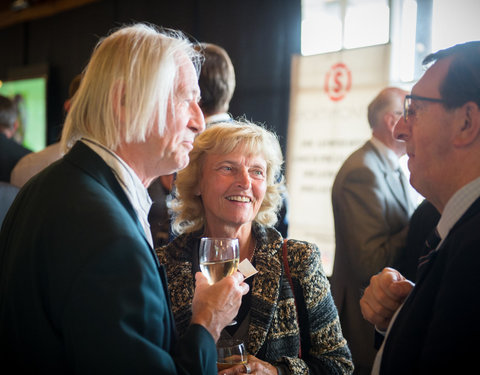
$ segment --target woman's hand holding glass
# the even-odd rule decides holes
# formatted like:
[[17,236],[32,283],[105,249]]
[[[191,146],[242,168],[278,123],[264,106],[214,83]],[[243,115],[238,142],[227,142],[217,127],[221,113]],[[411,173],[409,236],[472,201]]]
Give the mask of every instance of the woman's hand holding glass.
[[248,357],[243,341],[239,340],[229,339],[224,340],[220,340],[217,344],[217,367],[219,371],[227,369],[237,365],[242,365],[247,364],[247,357]]
[[[278,375],[277,368],[273,365],[267,362],[261,360],[252,355],[248,355],[246,360],[242,363],[235,364],[230,367],[219,366],[220,358],[220,353],[217,360],[218,374],[221,375],[231,375],[244,374],[271,375]],[[217,354],[218,352],[218,343],[217,345]]]

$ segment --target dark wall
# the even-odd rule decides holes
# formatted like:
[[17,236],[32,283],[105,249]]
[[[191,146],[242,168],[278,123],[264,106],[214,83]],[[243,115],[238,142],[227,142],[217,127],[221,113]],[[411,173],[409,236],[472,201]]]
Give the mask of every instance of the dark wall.
[[10,69],[30,65],[47,63],[49,67],[48,141],[52,144],[56,140],[63,121],[63,102],[67,96],[69,81],[84,68],[99,37],[106,35],[108,31],[125,23],[148,22],[169,28],[180,29],[198,41],[215,43],[224,47],[232,58],[237,78],[237,87],[229,110],[235,117],[244,115],[247,119],[265,124],[276,131],[285,150],[288,116],[291,55],[300,51],[301,0],[127,0],[104,0],[53,16],[16,25],[0,30],[0,49],[3,53],[0,59],[0,78],[6,78]]

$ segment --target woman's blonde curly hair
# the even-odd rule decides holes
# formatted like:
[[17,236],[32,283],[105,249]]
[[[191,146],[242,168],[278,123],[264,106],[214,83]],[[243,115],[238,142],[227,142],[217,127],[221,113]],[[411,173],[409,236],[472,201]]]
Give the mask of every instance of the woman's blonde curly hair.
[[190,161],[187,167],[178,173],[175,184],[176,188],[176,194],[172,204],[174,219],[172,227],[174,232],[178,234],[196,231],[202,228],[205,223],[205,213],[201,197],[197,194],[206,154],[227,154],[239,149],[248,155],[263,155],[267,164],[267,174],[266,179],[267,187],[264,199],[257,215],[254,221],[266,226],[272,226],[278,221],[277,214],[282,202],[281,194],[285,188],[281,169],[283,162],[282,152],[276,135],[263,127],[244,120],[221,122],[211,126],[195,138],[193,150],[189,153]]

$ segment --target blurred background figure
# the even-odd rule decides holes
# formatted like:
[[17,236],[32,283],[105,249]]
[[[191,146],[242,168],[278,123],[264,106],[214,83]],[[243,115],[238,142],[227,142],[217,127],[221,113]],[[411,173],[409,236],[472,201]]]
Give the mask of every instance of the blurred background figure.
[[399,158],[406,153],[405,143],[397,140],[393,136],[394,126],[403,114],[403,103],[407,92],[396,87],[389,87],[382,90],[368,106],[368,119],[372,132],[372,138],[347,158],[336,176],[332,190],[332,200],[335,228],[336,249],[334,267],[331,282],[334,299],[338,309],[343,331],[352,353],[356,374],[370,374],[376,352],[374,348],[374,327],[364,320],[361,313],[359,303],[363,290],[368,284],[370,277],[387,266],[396,266],[402,252],[404,251],[409,219],[414,209],[410,196],[407,181],[400,167]]
[[11,172],[17,162],[24,156],[32,152],[18,143],[13,138],[18,128],[18,115],[16,106],[14,101],[4,96],[0,96],[0,181],[10,182],[10,178]]
[[19,190],[19,188],[10,184],[6,182],[0,181],[0,229],[2,224],[3,220],[15,197]]
[[205,118],[205,122],[207,127],[212,124],[220,121],[224,122],[232,119],[228,112],[230,103],[235,89],[236,84],[234,68],[230,58],[225,49],[217,45],[210,43],[204,43],[196,49],[203,54],[205,59],[201,69],[199,80],[199,85],[201,92],[201,99],[199,104]]
[[[38,152],[28,154],[19,160],[11,172],[11,183],[17,187],[21,187],[33,176],[55,161],[62,157],[63,153],[60,147],[60,143],[57,142]],[[68,98],[64,103],[64,108],[66,114],[69,111],[73,97],[79,86],[82,78],[82,74],[78,74],[71,82],[69,87]]]
[[18,126],[13,138],[18,144],[23,144],[27,126],[27,115],[26,111],[25,100],[22,94],[16,94],[13,98],[16,107],[17,115]]

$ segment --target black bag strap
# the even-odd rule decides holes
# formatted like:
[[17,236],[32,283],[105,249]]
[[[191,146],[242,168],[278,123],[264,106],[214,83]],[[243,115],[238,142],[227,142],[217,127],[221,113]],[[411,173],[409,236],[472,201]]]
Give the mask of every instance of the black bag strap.
[[[296,302],[295,292],[292,280],[288,263],[287,254],[288,254],[287,243],[288,239],[284,239],[283,246],[283,260],[285,272],[289,282],[292,292],[294,300],[296,310],[297,314],[296,315],[297,324],[300,331],[300,326],[298,318],[299,316],[298,311],[297,300]],[[299,335],[299,348],[298,357],[301,358],[301,335]]]

